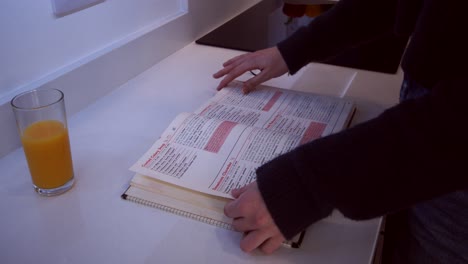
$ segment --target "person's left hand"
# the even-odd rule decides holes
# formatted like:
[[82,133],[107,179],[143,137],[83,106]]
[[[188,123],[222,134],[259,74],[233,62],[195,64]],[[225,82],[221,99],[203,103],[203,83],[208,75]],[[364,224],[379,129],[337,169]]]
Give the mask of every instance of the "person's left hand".
[[244,82],[242,91],[246,94],[254,90],[260,84],[272,78],[278,77],[288,72],[288,68],[286,63],[277,47],[269,48],[250,53],[243,54],[233,58],[223,63],[223,68],[213,75],[214,78],[219,78],[224,77],[218,85],[217,90],[220,90],[226,86],[232,81],[247,71],[259,69],[260,73]]
[[250,252],[257,248],[261,249],[265,253],[270,254],[279,248],[285,239],[276,225],[270,214],[260,193],[256,182],[253,182],[241,188],[233,190],[232,194],[235,199],[225,205],[224,210],[227,217],[234,218],[233,226],[236,231],[244,232],[245,234],[241,241],[240,246],[243,251]]

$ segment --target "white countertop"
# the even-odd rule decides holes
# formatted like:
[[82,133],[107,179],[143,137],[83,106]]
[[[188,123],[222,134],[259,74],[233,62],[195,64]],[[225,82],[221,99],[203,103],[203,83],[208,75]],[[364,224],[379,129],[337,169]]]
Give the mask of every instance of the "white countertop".
[[[353,222],[337,218],[322,221],[310,227],[301,249],[282,249],[268,257],[258,252],[251,254],[244,253],[239,249],[240,234],[123,200],[119,197],[126,188],[133,174],[128,168],[146,151],[178,113],[185,111],[193,111],[215,94],[215,88],[219,82],[210,76],[218,70],[224,61],[242,52],[190,44],[68,119],[76,185],[67,193],[54,197],[42,197],[34,192],[23,151],[19,149],[0,159],[0,197],[1,218],[0,223],[0,263],[222,263],[369,263],[380,223],[379,219],[361,222]],[[376,115],[384,107],[390,106],[396,102],[401,76],[373,73],[317,64],[312,64],[294,76],[284,76],[266,83],[274,86],[346,96],[355,99],[358,104],[356,123]],[[65,100],[74,100],[65,94]]]

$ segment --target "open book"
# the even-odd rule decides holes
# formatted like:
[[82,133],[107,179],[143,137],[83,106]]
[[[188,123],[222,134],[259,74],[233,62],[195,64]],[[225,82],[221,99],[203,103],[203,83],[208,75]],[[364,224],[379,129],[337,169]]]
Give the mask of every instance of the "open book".
[[[126,199],[231,230],[231,219],[223,215],[224,204],[232,198],[230,191],[243,186],[255,180],[257,168],[272,159],[295,148],[300,145],[321,137],[340,131],[348,125],[354,112],[354,104],[346,99],[262,86],[247,95],[242,94],[240,82],[233,82],[214,96],[193,113],[182,113],[177,116],[154,144],[130,169],[136,173],[130,183],[130,188],[121,196]],[[298,247],[301,241],[290,241],[291,247]]]

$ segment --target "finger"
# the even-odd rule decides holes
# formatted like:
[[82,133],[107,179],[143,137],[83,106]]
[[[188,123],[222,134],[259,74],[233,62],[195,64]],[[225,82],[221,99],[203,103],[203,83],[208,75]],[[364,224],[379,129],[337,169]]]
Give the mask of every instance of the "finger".
[[265,221],[258,221],[254,218],[251,218],[247,216],[243,215],[241,216],[243,217],[238,217],[233,220],[232,223],[234,230],[241,232],[246,232],[254,230],[267,229],[275,228],[269,225],[265,225]]
[[217,79],[224,76],[229,73],[232,69],[233,68],[229,66],[227,67],[226,67],[220,70],[214,74],[213,73],[213,78]]
[[246,185],[240,188],[234,189],[231,191],[231,193],[234,198],[238,198],[242,193],[246,191],[246,189],[251,185],[249,184],[247,185]]
[[245,217],[240,217],[235,219],[234,219],[232,223],[232,226],[235,231],[242,232],[248,232],[254,230],[254,228]]
[[250,252],[257,248],[261,245],[268,239],[269,239],[269,233],[261,230],[255,230],[246,234],[241,241],[240,246],[241,249],[245,252]]
[[261,251],[265,253],[266,254],[270,254],[280,248],[284,240],[285,239],[281,236],[274,236],[276,237],[272,237],[265,241],[260,247]]
[[242,216],[241,212],[238,209],[238,203],[239,203],[238,199],[235,199],[235,200],[228,202],[224,207],[224,213],[227,217],[232,218],[237,218]]
[[231,70],[229,73],[225,74],[225,76],[221,81],[217,87],[216,90],[218,90],[218,91],[225,87],[230,83],[236,78],[242,74],[237,75],[233,74]]
[[225,68],[222,69],[212,75],[213,77],[213,78],[217,79],[223,76],[227,73],[227,69]]
[[226,75],[223,79],[219,84],[216,89],[218,91],[225,87],[237,77],[234,77],[230,75]]
[[254,66],[254,64],[246,62],[242,63],[236,67],[235,67],[226,74],[224,78],[220,83],[217,88],[217,90],[220,90],[228,85],[228,84],[241,75],[250,70],[256,69],[259,67]]
[[247,53],[245,54],[239,55],[230,59],[227,61],[223,63],[223,67],[225,67],[239,60],[244,59],[244,57],[245,57],[251,53]]
[[266,73],[262,72],[261,73],[255,76],[244,82],[243,87],[243,93],[246,94],[247,94],[255,89],[257,86],[266,81],[269,80],[268,76]]
[[214,78],[219,78],[229,73],[232,69],[236,67],[242,63],[244,62],[242,60],[238,60],[233,62],[228,65],[224,66],[225,67],[214,74],[213,75]]

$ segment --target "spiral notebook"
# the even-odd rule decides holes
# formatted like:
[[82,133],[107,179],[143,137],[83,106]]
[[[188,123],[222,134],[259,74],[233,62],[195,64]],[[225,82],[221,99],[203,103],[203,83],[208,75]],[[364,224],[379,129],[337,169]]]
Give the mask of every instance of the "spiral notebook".
[[[224,215],[223,211],[224,205],[231,199],[202,193],[163,182],[153,178],[138,174],[136,174],[132,179],[129,187],[121,197],[126,200],[161,210],[170,213],[185,217],[229,230],[234,230],[231,224],[232,220]],[[299,248],[305,234],[305,230],[292,239],[283,243],[284,247]]]
[[[318,138],[340,131],[348,125],[353,115],[355,108],[353,102],[340,98],[281,89],[272,87],[262,86],[247,95],[242,94],[239,82],[235,82],[222,90],[193,113],[180,113],[149,149],[130,169],[136,173],[131,180],[129,187],[121,197],[124,199],[227,229],[232,230],[231,219],[224,215],[224,205],[233,198],[230,193],[232,189],[241,187],[255,180],[257,168],[268,161],[301,145]],[[300,246],[305,230],[290,241],[286,241],[285,245],[296,248]]]

